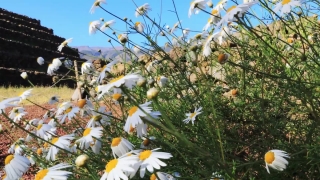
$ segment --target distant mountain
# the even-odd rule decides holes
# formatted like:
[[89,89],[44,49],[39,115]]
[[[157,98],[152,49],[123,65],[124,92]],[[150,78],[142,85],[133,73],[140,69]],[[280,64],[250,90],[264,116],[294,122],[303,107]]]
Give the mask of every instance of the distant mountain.
[[[126,54],[121,50],[124,48],[120,47],[98,47],[80,46],[75,46],[72,48],[77,48],[79,52],[80,58],[84,59],[93,60],[99,58],[110,59],[114,60],[117,59],[119,60],[124,58],[125,57],[129,58],[130,57],[124,55]],[[172,48],[170,48],[163,49],[168,52]],[[101,50],[101,53],[97,51]]]

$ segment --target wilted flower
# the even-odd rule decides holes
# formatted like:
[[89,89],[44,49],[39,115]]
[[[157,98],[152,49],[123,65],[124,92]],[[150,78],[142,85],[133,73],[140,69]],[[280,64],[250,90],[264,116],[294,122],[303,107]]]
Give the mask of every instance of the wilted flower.
[[73,38],[70,38],[61,43],[58,47],[58,51],[60,51],[61,52],[63,47],[67,46],[68,44],[72,42]]
[[22,72],[20,76],[24,79],[28,79],[28,76],[26,72]]

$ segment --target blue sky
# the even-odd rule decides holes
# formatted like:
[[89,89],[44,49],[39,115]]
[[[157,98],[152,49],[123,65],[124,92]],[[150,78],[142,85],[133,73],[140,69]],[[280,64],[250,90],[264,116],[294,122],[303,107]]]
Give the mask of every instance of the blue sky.
[[[118,30],[125,30],[125,24],[98,8],[94,14],[90,14],[89,11],[94,1],[95,0],[15,0],[1,0],[0,7],[16,13],[24,15],[41,20],[41,25],[50,28],[54,29],[54,34],[66,38],[73,38],[73,42],[69,45],[74,46],[109,47],[111,45],[107,42],[109,38],[99,32],[93,35],[89,35],[88,28],[90,22],[102,18],[109,20],[115,19],[116,21],[114,28]],[[161,25],[167,24],[172,27],[177,21],[177,16],[172,12],[174,9],[172,0],[149,0],[149,2],[145,0],[135,0],[134,2],[139,6],[145,3],[149,3],[152,9],[149,15],[159,21],[161,15],[162,22]],[[183,28],[189,28],[193,30],[201,31],[203,27],[206,23],[209,16],[202,12],[198,15],[194,15],[188,18],[188,12],[190,1],[182,0],[175,0],[177,10],[179,17],[182,21]],[[132,1],[128,0],[107,0],[107,4],[102,5],[104,8],[120,17],[126,17],[130,19],[134,22],[139,21],[143,21],[142,17],[135,18],[134,14],[136,7]],[[141,42],[142,38],[137,35],[130,37],[130,39],[136,42]],[[158,43],[162,44],[166,41],[163,37]],[[110,30],[106,33],[111,34]],[[216,0],[213,0],[215,5]]]

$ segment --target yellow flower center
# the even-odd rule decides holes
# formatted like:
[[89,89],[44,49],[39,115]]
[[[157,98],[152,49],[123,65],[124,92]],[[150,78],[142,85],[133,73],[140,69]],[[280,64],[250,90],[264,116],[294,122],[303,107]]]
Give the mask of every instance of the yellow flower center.
[[42,128],[43,124],[39,124],[37,127],[37,130],[40,130]]
[[[111,80],[110,83],[113,83],[117,81],[122,79],[124,76],[125,75],[122,75],[118,77]],[[120,35],[119,34],[119,36],[120,36]]]
[[106,167],[105,171],[108,173],[116,167],[118,163],[118,160],[116,159],[112,159],[114,160],[109,161],[106,166],[105,169]]
[[5,159],[5,165],[9,164],[14,157],[14,155],[8,155]]
[[69,108],[65,110],[65,112],[66,114],[70,112],[72,109],[72,107],[69,107]]
[[96,121],[100,121],[102,118],[102,116],[100,115],[95,115],[97,116],[93,116],[93,120]]
[[219,12],[215,9],[213,10],[212,10],[211,14],[214,15],[218,13]]
[[95,86],[95,91],[98,92],[99,92],[99,86],[97,86],[96,88]]
[[96,2],[95,1],[94,6],[99,6],[100,4],[100,2]]
[[227,14],[228,13],[232,10],[236,8],[236,6],[232,6],[227,10]]
[[49,145],[46,141],[43,146],[44,148],[48,148],[49,146]]
[[141,160],[144,160],[148,158],[149,158],[152,153],[152,151],[150,150],[146,150],[142,152],[141,152],[139,156],[140,161]]
[[122,95],[120,93],[116,93],[112,95],[112,98],[117,101],[119,100]]
[[37,154],[40,155],[42,154],[42,149],[40,148],[37,149]]
[[139,109],[137,108],[139,107],[136,106],[132,107],[129,111],[129,116],[131,116]]
[[140,25],[141,23],[140,22],[136,22],[135,25],[136,27]]
[[60,139],[58,138],[53,138],[51,142],[53,144],[54,144]]
[[155,174],[153,174],[150,176],[150,180],[156,180],[157,178]]
[[285,5],[291,2],[291,0],[283,0],[282,3],[282,5]]
[[42,169],[44,170],[40,170],[35,176],[35,180],[41,180],[46,176],[49,171],[48,169]]
[[89,133],[90,135],[91,129],[92,128],[86,128],[84,132],[83,133],[83,137],[87,136]]
[[268,151],[265,155],[265,162],[268,164],[272,164],[275,159],[275,157],[274,152],[269,151],[269,153]]
[[113,138],[111,146],[114,147],[119,145],[121,141],[121,138],[119,137],[115,138]]
[[191,114],[190,117],[191,118],[193,118],[196,114],[196,112],[195,112]]

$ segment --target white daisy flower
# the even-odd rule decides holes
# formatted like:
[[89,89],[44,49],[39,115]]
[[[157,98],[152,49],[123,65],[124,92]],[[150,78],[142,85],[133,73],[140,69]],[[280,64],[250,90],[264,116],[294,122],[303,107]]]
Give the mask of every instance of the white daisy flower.
[[140,77],[140,75],[136,73],[131,73],[124,76],[125,75],[122,75],[111,80],[108,84],[99,86],[96,87],[96,91],[99,92],[101,92],[98,96],[97,98],[99,99],[113,87],[119,87],[122,85],[126,86],[127,88],[132,89],[134,85],[135,85],[137,81]]
[[105,106],[102,106],[96,111],[93,110],[91,113],[92,113],[92,117],[91,118],[88,122],[86,126],[86,128],[95,127],[105,126],[110,124],[110,118],[107,116],[111,116],[111,111],[106,112],[106,108]]
[[5,110],[5,108],[9,107],[13,107],[17,106],[16,104],[12,104],[10,103],[19,102],[21,98],[19,95],[19,97],[15,97],[6,99],[0,102],[0,113]]
[[103,31],[107,29],[108,28],[109,28],[115,24],[115,20],[112,20],[105,22],[100,28],[101,31]]
[[186,113],[187,118],[182,121],[187,124],[188,123],[191,121],[193,125],[196,118],[196,116],[202,113],[202,111],[201,113],[202,107],[197,108],[199,109],[195,108],[195,111],[192,113]]
[[133,149],[134,145],[131,143],[126,139],[121,137],[116,137],[118,138],[113,138],[111,145],[112,153],[113,151],[113,155],[116,159],[116,154],[119,158],[120,157]]
[[219,1],[215,7],[212,9],[219,11],[224,10],[225,6],[226,5],[228,0],[222,0],[220,1]]
[[146,3],[136,9],[135,14],[136,17],[144,15],[147,15],[148,11],[152,10],[151,9],[148,3]]
[[12,155],[8,155],[5,159],[4,165],[6,166],[4,168],[7,178],[11,180],[16,180],[21,178],[24,173],[28,170],[30,166],[30,162],[29,159],[23,156],[16,154]]
[[72,174],[72,172],[61,170],[61,169],[73,167],[70,165],[65,163],[61,163],[47,169],[43,169],[39,170],[35,176],[35,179],[38,180],[45,180],[58,179],[65,180],[69,177],[68,176]]
[[94,4],[92,6],[89,11],[92,15],[93,14],[96,8],[100,6],[102,2],[103,3],[106,4],[106,0],[95,0]]
[[235,6],[230,7],[227,11],[227,12],[221,19],[217,24],[217,27],[219,27],[225,23],[229,22],[230,21],[236,21],[235,15],[236,16],[237,14],[237,17],[241,18],[246,11],[248,11],[248,9],[260,1],[253,1],[253,2],[242,4]]
[[25,140],[23,139],[25,138],[20,138],[10,146],[8,150],[8,153],[14,154],[23,155],[24,151],[25,148],[26,150],[26,145],[24,145]]
[[103,134],[102,130],[104,129],[101,127],[93,127],[95,128],[91,127],[93,128],[86,128],[83,133],[82,137],[75,142],[79,142],[79,148],[82,149],[88,149],[90,145],[90,144],[94,142],[94,138],[101,138],[101,137]]
[[170,31],[170,33],[173,33],[178,27],[181,23],[183,21],[180,21],[176,22]]
[[220,45],[222,45],[225,41],[226,43],[226,40],[231,34],[230,30],[226,25],[225,28],[224,26],[216,37],[217,40]]
[[19,75],[24,79],[28,79],[28,74],[25,72],[23,72]]
[[72,42],[73,38],[70,38],[61,43],[58,47],[58,51],[60,51],[61,52],[63,47],[67,46],[68,44]]
[[52,105],[59,102],[59,99],[60,97],[56,95],[55,95],[50,98],[48,103],[51,105]]
[[206,0],[195,0],[191,2],[188,13],[188,17],[190,18],[192,14],[198,14],[201,10],[199,9],[205,10],[206,8]]
[[92,102],[88,99],[80,99],[79,101],[78,99],[77,105],[80,109],[80,114],[82,118],[83,116],[92,114],[92,110],[94,109],[94,106]]
[[90,146],[92,150],[95,154],[99,154],[102,146],[102,142],[101,141],[97,139],[93,139],[93,142],[90,143]]
[[44,124],[42,120],[40,122],[39,120],[36,130],[36,135],[39,137],[44,138],[45,136],[48,132],[50,133],[52,128],[54,127],[48,124]]
[[62,64],[61,60],[58,58],[54,58],[52,62],[52,64],[56,71],[57,70],[59,69],[59,68]]
[[48,65],[47,74],[51,76],[55,75],[56,68],[55,67],[53,64],[50,64]]
[[26,99],[33,94],[31,93],[33,89],[28,89],[30,90],[27,90],[23,92],[19,95],[21,99],[21,100],[25,100]]
[[103,80],[106,76],[106,72],[110,72],[113,66],[117,63],[119,62],[116,60],[114,60],[112,61],[106,65],[103,66],[101,72],[100,72],[98,77],[97,80],[97,82],[98,80],[101,84]]
[[280,10],[280,16],[282,16],[284,14],[290,13],[292,8],[299,6],[301,6],[301,3],[303,3],[303,0],[283,0],[281,1],[276,4],[274,10],[273,8],[274,13],[278,13]]
[[92,61],[93,60],[89,60],[87,61],[82,63],[81,68],[81,73],[84,74],[89,74],[93,72],[94,68]]
[[156,172],[156,173],[151,175],[150,178],[150,180],[176,180],[172,175],[162,172]]
[[288,165],[288,161],[284,158],[290,158],[286,151],[278,150],[274,149],[276,150],[271,150],[266,153],[264,159],[266,164],[266,168],[269,174],[270,172],[268,167],[270,167],[279,171],[282,171],[287,168],[285,167]]
[[138,32],[143,33],[145,26],[144,24],[140,22],[136,22],[135,24],[135,28]]
[[44,58],[40,57],[37,58],[37,62],[39,65],[43,65],[44,63]]
[[128,34],[124,33],[123,34],[119,34],[118,36],[118,40],[123,44],[125,44],[128,40]]
[[56,117],[59,121],[60,124],[63,124],[65,121],[67,117],[71,122],[72,119],[79,111],[80,110],[79,107],[73,106],[71,102],[65,102],[61,104],[58,109],[56,113]]
[[15,122],[17,123],[18,122],[22,119],[21,118],[27,114],[29,114],[23,110],[25,109],[21,107],[14,107],[9,113],[9,118],[10,118]]
[[147,168],[150,173],[153,173],[154,169],[154,168],[159,170],[162,167],[160,166],[164,166],[168,165],[160,160],[161,159],[168,159],[172,157],[173,156],[169,153],[163,152],[155,152],[161,148],[157,148],[153,150],[145,150],[137,154],[139,159],[140,169],[140,177],[143,178]]
[[142,124],[137,124],[135,128],[137,133],[137,137],[141,138],[142,137],[147,135],[148,134],[147,131],[147,126],[148,128],[147,124],[141,123]]
[[[45,143],[45,148],[49,146],[51,146],[50,147],[47,154],[46,159],[49,161],[54,161],[56,160],[56,156],[60,149],[60,148],[62,149],[69,150],[69,146],[71,142],[74,138],[74,134],[70,134],[59,137],[55,137],[51,140],[51,144],[54,144],[52,145]],[[56,146],[53,146],[54,145]]]
[[139,124],[144,124],[144,123],[141,118],[142,117],[148,119],[148,115],[154,118],[158,118],[158,117],[160,114],[160,112],[156,111],[152,111],[152,107],[149,107],[149,104],[150,106],[152,102],[150,101],[151,102],[147,102],[138,106],[134,106],[129,109],[128,116],[126,123],[124,127],[124,130],[129,133],[131,128],[137,128],[135,127]]
[[99,20],[95,20],[95,21],[90,22],[89,27],[89,32],[90,36],[91,34],[95,34],[97,30],[98,29],[99,29],[101,24]]
[[210,16],[207,23],[204,27],[203,30],[206,31],[210,28],[214,26],[213,25],[217,24],[220,20],[221,18],[220,12],[218,10],[214,9],[215,10],[212,10],[211,14],[213,15],[211,16]]
[[208,57],[210,54],[211,56],[212,51],[211,47],[211,43],[215,38],[216,40],[216,38],[219,34],[219,32],[217,32],[213,34],[208,37],[207,38],[203,46],[203,56]]

